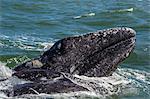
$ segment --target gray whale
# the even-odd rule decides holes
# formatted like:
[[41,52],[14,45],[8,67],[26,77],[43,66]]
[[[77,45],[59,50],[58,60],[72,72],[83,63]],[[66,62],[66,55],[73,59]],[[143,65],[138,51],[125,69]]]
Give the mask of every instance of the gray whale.
[[[135,44],[135,37],[136,33],[133,29],[124,27],[120,27],[118,28],[113,28],[104,30],[100,30],[96,32],[89,33],[81,36],[69,37],[60,40],[55,43],[50,49],[45,52],[40,56],[36,58],[19,65],[14,68],[14,72],[13,76],[17,76],[19,78],[33,81],[33,83],[20,84],[15,86],[14,87],[13,95],[15,96],[25,94],[33,94],[36,92],[32,90],[30,89],[33,89],[40,93],[60,93],[67,92],[82,91],[87,90],[89,89],[74,83],[71,80],[66,77],[62,75],[62,73],[72,75],[76,74],[78,75],[82,75],[90,77],[104,77],[112,75],[112,74],[117,68],[118,64],[128,57],[134,48]],[[43,82],[42,78],[47,78]]]

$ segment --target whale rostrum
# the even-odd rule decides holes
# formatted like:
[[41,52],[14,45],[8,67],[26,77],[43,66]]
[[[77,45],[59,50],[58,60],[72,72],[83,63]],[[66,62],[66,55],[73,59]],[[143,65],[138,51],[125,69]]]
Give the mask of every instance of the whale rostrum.
[[[58,41],[48,50],[46,51],[40,56],[24,63],[19,65],[14,68],[14,72],[13,76],[17,76],[19,78],[33,81],[33,83],[30,83],[18,85],[14,86],[14,95],[19,95],[23,94],[36,93],[31,89],[33,89],[41,93],[45,92],[46,93],[56,93],[69,92],[80,91],[89,90],[83,86],[79,84],[74,83],[74,81],[69,79],[69,77],[66,77],[62,74],[76,75],[74,74],[81,75],[82,75],[90,77],[106,77],[112,75],[112,74],[117,68],[118,64],[128,57],[129,55],[132,51],[135,46],[135,37],[136,33],[133,29],[125,27],[119,27],[117,28],[106,29],[104,30],[99,30],[99,31],[86,34],[80,36],[70,37],[65,38]],[[46,81],[41,79],[46,78]]]

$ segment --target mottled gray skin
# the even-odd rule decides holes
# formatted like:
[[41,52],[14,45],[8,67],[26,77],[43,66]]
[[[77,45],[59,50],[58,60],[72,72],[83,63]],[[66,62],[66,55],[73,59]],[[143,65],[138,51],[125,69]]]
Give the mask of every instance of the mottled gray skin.
[[[68,86],[70,91],[65,91],[62,87],[55,89],[59,84],[62,85],[65,83],[63,81],[61,82],[58,80],[59,83],[55,84],[49,83],[48,84],[49,87],[44,86],[43,87],[44,83],[36,84],[42,77],[45,77],[52,80],[57,77],[61,75],[61,72],[66,73],[68,73],[72,75],[74,74],[83,75],[91,77],[99,77],[110,76],[116,69],[118,64],[124,60],[126,58],[127,58],[132,51],[135,45],[135,31],[129,28],[121,27],[123,28],[114,28],[105,30],[101,30],[96,32],[80,36],[72,37],[65,38],[56,42],[49,50],[45,52],[39,57],[30,61],[24,63],[14,68],[15,73],[12,75],[17,77],[20,78],[31,80],[36,82],[33,84],[26,84],[26,86],[17,88],[18,87],[14,87],[14,92],[17,95],[19,89],[19,95],[24,94],[24,90],[22,90],[27,88],[24,88],[31,85],[36,86],[38,90],[38,88],[42,88],[44,87],[46,91],[43,92],[51,93],[55,92],[54,89],[57,92],[65,92],[76,91],[76,89],[83,90],[84,88],[78,85],[74,84],[73,87],[69,87],[69,85],[74,83],[69,81],[69,80],[65,82],[66,86],[64,87]],[[47,89],[51,86],[52,90]],[[31,91],[29,91],[33,93],[35,92]],[[50,72],[53,71],[53,73]],[[63,79],[62,77],[61,80]]]
[[[124,60],[129,54],[132,50],[135,44],[135,40],[134,35],[135,37],[135,31],[129,28],[114,28],[110,29],[98,31],[94,33],[90,33],[82,36],[72,37],[65,38],[56,42],[49,50],[43,53],[39,58],[35,59],[32,60],[22,64],[14,68],[15,71],[20,71],[33,68],[39,68],[46,69],[57,72],[64,72],[72,74],[76,74],[90,76],[99,76],[97,77],[107,76],[111,75],[116,68],[117,68],[117,64]],[[34,62],[35,60],[39,62]]]

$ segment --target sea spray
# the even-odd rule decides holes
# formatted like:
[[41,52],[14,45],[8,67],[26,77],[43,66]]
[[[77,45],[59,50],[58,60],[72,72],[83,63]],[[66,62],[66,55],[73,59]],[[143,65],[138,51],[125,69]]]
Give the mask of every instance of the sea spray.
[[[135,70],[131,69],[123,68],[118,68],[116,72],[111,76],[107,77],[89,77],[85,76],[73,75],[73,77],[72,78],[67,75],[65,75],[65,76],[75,83],[85,87],[90,87],[88,88],[92,91],[83,91],[66,93],[50,94],[41,93],[36,95],[34,94],[17,96],[15,97],[9,97],[12,98],[28,98],[32,99],[37,98],[59,98],[57,99],[64,98],[72,98],[76,99],[78,96],[78,99],[80,99],[90,97],[98,97],[96,98],[103,97],[110,97],[115,94],[119,96],[123,95],[137,95],[142,91],[146,93],[146,95],[150,95],[150,89],[149,91],[150,85],[150,81],[149,77],[150,75],[148,72]],[[30,82],[31,81],[27,81],[20,79],[16,78],[18,77],[13,77],[11,76],[12,72],[12,70],[5,66],[5,63],[0,63],[0,78],[8,78],[7,80],[3,81],[0,82],[0,90],[1,88],[0,95],[1,96],[0,98],[5,98],[8,96],[1,90],[6,90],[13,91],[12,87],[17,84],[22,84]],[[96,87],[103,88],[106,90],[94,90]],[[77,79],[74,79],[75,78]],[[141,90],[142,89],[144,90]],[[101,93],[98,93],[99,92]]]

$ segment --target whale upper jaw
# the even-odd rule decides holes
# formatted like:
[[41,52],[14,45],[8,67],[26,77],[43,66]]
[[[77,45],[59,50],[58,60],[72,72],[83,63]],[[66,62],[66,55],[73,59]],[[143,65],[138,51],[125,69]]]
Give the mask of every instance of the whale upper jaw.
[[[38,68],[39,69],[46,69],[51,70],[57,72],[66,72],[66,73],[82,75],[89,76],[96,76],[100,77],[107,76],[111,75],[116,69],[118,64],[124,60],[126,58],[127,58],[132,51],[135,45],[135,37],[136,33],[133,29],[124,27],[120,27],[122,28],[114,28],[103,30],[98,31],[93,33],[86,34],[81,36],[71,37],[65,38],[56,42],[50,49],[43,53],[40,57],[24,63],[14,68],[15,69],[17,75],[17,71],[22,72],[27,69],[30,71],[30,69]],[[20,77],[19,75],[16,76]]]

